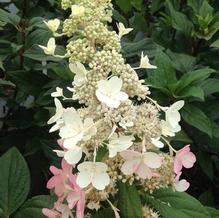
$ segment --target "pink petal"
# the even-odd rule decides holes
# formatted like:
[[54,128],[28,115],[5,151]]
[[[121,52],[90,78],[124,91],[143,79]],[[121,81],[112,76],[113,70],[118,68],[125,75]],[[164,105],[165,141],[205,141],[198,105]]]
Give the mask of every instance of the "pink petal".
[[42,212],[47,218],[57,218],[60,214],[55,211],[45,208],[44,209],[43,207]]
[[178,157],[179,156],[182,156],[190,152],[190,145],[187,145],[185,146],[177,152]]
[[57,183],[58,181],[59,183],[59,179],[55,176],[53,176],[47,183],[47,189],[53,189]]
[[190,168],[193,167],[194,163],[196,162],[196,158],[194,154],[191,152],[190,152],[186,154],[181,158],[182,165],[186,168]]
[[62,196],[65,191],[65,185],[63,183],[59,183],[57,184],[56,185],[54,191],[57,196],[60,197]]
[[145,178],[151,179],[153,174],[152,173],[152,172],[148,166],[143,163],[145,162],[141,161],[141,163],[138,168],[135,172],[140,178],[145,179],[147,179]]
[[76,217],[79,218],[84,218],[84,214],[85,204],[84,195],[81,199],[81,200],[78,201],[76,209]]
[[72,170],[72,166],[67,163],[64,158],[63,158],[61,163],[63,171],[68,175],[71,174]]
[[184,192],[189,188],[190,184],[191,183],[187,182],[184,178],[183,180],[177,181],[179,182],[175,184],[175,187],[176,191],[180,192]]
[[174,166],[174,171],[176,174],[180,174],[178,173],[181,172],[183,166],[181,161],[178,159],[176,158],[178,157],[175,157]]
[[59,169],[54,166],[50,166],[49,170],[50,168],[50,170],[53,174],[54,175],[60,175],[62,172],[63,171]]
[[124,173],[122,174],[128,175],[132,175],[138,168],[141,162],[141,159],[130,159],[132,160],[128,160],[124,162],[121,168],[121,171]]
[[67,199],[66,199],[68,203],[68,207],[71,209],[73,209],[80,198],[80,195],[79,194],[75,192],[72,192],[68,194]]
[[138,152],[131,150],[127,150],[120,152],[121,158],[122,156],[125,160],[136,159],[134,158],[139,158],[143,155],[139,152]]
[[161,160],[162,162],[162,158],[157,154],[153,152],[146,152],[144,155],[144,163],[149,167],[153,169],[156,169],[160,167],[162,163]]

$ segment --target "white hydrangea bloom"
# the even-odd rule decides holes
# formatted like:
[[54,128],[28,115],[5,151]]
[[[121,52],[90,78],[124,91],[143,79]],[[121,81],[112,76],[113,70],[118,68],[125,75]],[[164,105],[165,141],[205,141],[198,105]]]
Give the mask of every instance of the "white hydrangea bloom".
[[56,151],[57,156],[60,157],[64,157],[64,158],[68,163],[69,164],[74,165],[76,164],[81,160],[83,152],[82,148],[78,146],[73,146],[72,148],[66,151],[58,150],[54,150],[55,153]]
[[153,65],[150,64],[149,59],[147,55],[144,56],[144,54],[142,51],[141,57],[140,64],[139,68],[150,69],[157,69],[157,67]]
[[63,115],[63,111],[64,111],[61,103],[56,97],[54,100],[56,108],[56,112],[54,116],[50,118],[50,120],[46,123],[51,124],[57,122],[62,116]]
[[60,25],[60,20],[56,18],[56,19],[51,20],[47,21],[44,21],[44,22],[46,25],[53,33],[57,31]]
[[69,108],[64,111],[63,116],[62,118],[64,123],[64,124],[60,129],[60,130],[59,134],[62,139],[64,139],[64,143],[63,144],[65,148],[70,149],[75,146],[79,141],[83,140],[87,140],[91,138],[91,136],[95,135],[97,131],[92,118],[86,118],[83,123],[80,117],[80,116],[74,108]]
[[62,97],[63,95],[63,89],[58,87],[56,87],[56,91],[52,93],[51,94],[52,97]]
[[114,133],[109,140],[109,143],[107,145],[109,152],[109,157],[112,158],[116,156],[118,152],[119,152],[123,151],[127,149],[133,145],[133,138],[134,140],[133,136],[127,136],[123,135],[119,136],[118,134]]
[[166,137],[170,136],[171,137],[175,136],[175,133],[179,132],[181,129],[182,128],[178,125],[174,128],[166,121],[165,120],[161,120],[161,123],[162,135]]
[[181,119],[181,117],[179,111],[184,105],[184,101],[182,100],[176,102],[172,105],[165,111],[166,115],[166,120],[169,125],[174,129],[176,128],[177,130],[179,127],[179,123]]
[[121,91],[122,86],[123,82],[122,79],[121,79],[116,76],[115,76],[113,77],[112,77],[108,80],[100,80],[98,84],[98,88],[96,91],[96,95],[99,101],[107,105],[108,107],[113,108],[118,108],[122,100],[123,101],[124,101],[128,99],[128,95],[124,92]]
[[126,35],[134,29],[132,28],[125,28],[124,24],[119,22],[118,24],[117,22],[117,26],[119,31],[119,37],[122,38],[122,36]]
[[151,140],[152,144],[159,148],[163,148],[164,146],[164,144],[160,141],[160,137],[156,138],[151,138]]
[[80,86],[84,84],[87,80],[86,76],[88,72],[87,71],[83,64],[79,63],[81,62],[76,62],[74,63],[70,63],[69,66],[70,70],[74,73],[75,73],[73,84],[77,86]]
[[85,12],[85,8],[82,6],[74,5],[73,4],[71,8],[72,14],[72,16],[79,16],[77,17],[83,16]]
[[108,173],[107,175],[107,170],[108,168],[106,164],[101,162],[92,162],[88,161],[80,164],[77,167],[79,171],[76,182],[82,188],[84,188],[91,184],[97,189],[100,190],[106,189],[105,188],[108,184],[109,186],[110,180]]
[[43,49],[44,53],[48,55],[53,55],[54,57],[55,53],[56,45],[55,38],[50,38],[47,44],[47,47],[39,45],[40,48]]

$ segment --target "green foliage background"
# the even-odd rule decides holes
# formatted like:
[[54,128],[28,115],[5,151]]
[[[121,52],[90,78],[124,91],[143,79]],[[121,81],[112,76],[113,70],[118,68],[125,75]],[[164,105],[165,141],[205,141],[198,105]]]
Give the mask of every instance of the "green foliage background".
[[[116,22],[121,22],[134,29],[129,35],[122,40],[122,50],[124,57],[134,66],[138,66],[141,52],[147,53],[154,64],[158,66],[157,70],[150,71],[140,70],[138,76],[151,86],[152,95],[161,105],[167,105],[181,99],[185,100],[186,104],[182,111],[182,131],[176,136],[172,142],[178,150],[185,144],[191,144],[193,150],[197,156],[197,163],[192,170],[187,171],[184,175],[191,184],[189,191],[190,196],[186,194],[178,194],[166,189],[159,191],[151,196],[140,196],[135,188],[120,184],[119,200],[122,217],[128,217],[124,214],[131,214],[130,218],[141,217],[140,203],[145,202],[158,210],[163,218],[219,217],[219,213],[214,208],[219,208],[219,74],[219,2],[214,0],[115,0],[113,21],[111,28],[116,29]],[[60,9],[60,0],[12,0],[9,4],[0,2],[0,113],[1,120],[0,143],[0,166],[5,166],[0,176],[0,217],[42,217],[41,208],[46,206],[51,207],[52,197],[47,196],[46,182],[50,176],[48,172],[48,166],[52,164],[59,165],[59,160],[52,151],[57,147],[56,141],[57,135],[49,134],[46,122],[54,111],[54,106],[50,95],[57,86],[62,87],[70,86],[74,75],[69,71],[66,61],[44,55],[36,44],[45,45],[52,34],[46,27],[42,20],[58,17],[63,20],[67,15]],[[106,216],[112,217],[111,211],[107,208],[93,216],[97,218]],[[57,51],[62,54],[67,38],[61,38],[57,42],[60,46]],[[11,2],[17,7],[15,12]],[[171,207],[161,203],[169,203]],[[16,168],[17,175],[13,173]],[[24,203],[27,196],[29,200]],[[8,8],[13,11],[10,14]],[[8,198],[5,204],[6,194]],[[132,201],[128,200],[132,196]],[[79,106],[75,103],[75,107]]]

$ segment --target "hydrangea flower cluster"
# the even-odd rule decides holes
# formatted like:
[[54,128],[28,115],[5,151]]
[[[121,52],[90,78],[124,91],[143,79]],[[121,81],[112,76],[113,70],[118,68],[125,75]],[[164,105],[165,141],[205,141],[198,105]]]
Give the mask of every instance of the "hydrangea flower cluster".
[[[112,7],[111,0],[62,0],[62,8],[71,11],[70,17],[63,22],[63,33],[57,33],[61,22],[57,19],[45,22],[55,37],[66,35],[71,38],[66,48],[67,52],[63,57],[69,58],[69,68],[75,75],[71,87],[66,87],[72,94],[72,98],[66,98],[63,94],[63,90],[58,86],[53,94],[57,113],[47,122],[52,125],[50,132],[59,131],[59,140],[60,150],[55,150],[56,154],[62,158],[62,170],[51,166],[50,171],[55,175],[49,181],[47,185],[49,189],[53,189],[58,198],[53,209],[43,209],[44,215],[50,218],[61,217],[72,217],[76,214],[76,218],[89,217],[89,214],[84,213],[84,208],[99,210],[102,201],[107,201],[115,212],[115,216],[119,218],[119,211],[109,200],[110,195],[115,196],[118,190],[116,185],[118,181],[127,182],[131,185],[135,183],[144,190],[151,192],[162,187],[170,186],[179,191],[186,191],[190,184],[185,180],[180,180],[183,167],[191,168],[196,160],[188,145],[177,152],[171,145],[168,139],[181,130],[179,123],[181,118],[179,111],[184,106],[184,101],[179,101],[168,107],[163,107],[149,97],[150,93],[149,89],[138,77],[136,71],[141,68],[146,69],[157,69],[154,65],[150,64],[148,57],[142,53],[139,68],[133,68],[122,58],[120,41],[123,36],[129,33],[133,29],[127,28],[122,24],[118,23],[118,33],[109,29],[107,25],[112,19]],[[46,54],[55,56],[55,38],[50,38],[47,47],[40,46]],[[78,109],[71,107],[64,108],[60,100],[77,101],[83,106]],[[142,209],[145,217],[158,217],[158,214],[145,205]],[[160,151],[165,146],[169,147],[169,154]],[[165,119],[160,118],[163,113]]]

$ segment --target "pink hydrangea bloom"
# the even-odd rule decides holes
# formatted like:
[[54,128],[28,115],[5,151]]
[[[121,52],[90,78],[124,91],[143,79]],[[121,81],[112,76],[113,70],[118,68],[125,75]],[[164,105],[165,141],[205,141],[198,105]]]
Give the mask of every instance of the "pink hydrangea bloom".
[[190,145],[186,145],[185,147],[179,150],[176,154],[174,164],[174,172],[178,175],[181,171],[183,167],[188,168],[194,167],[193,166],[196,161],[196,158],[194,154],[190,151]]
[[176,191],[180,192],[184,192],[189,188],[190,184],[187,180],[184,179],[180,180],[180,177],[182,173],[181,171],[176,177],[175,180],[174,188],[175,186]]
[[71,217],[69,218],[74,218],[72,213],[70,209],[69,209],[67,205],[63,204],[62,204],[58,202],[54,204],[54,208],[53,209],[49,209],[45,208],[42,210],[42,213],[48,218],[56,218],[63,217],[67,218]]
[[59,197],[60,197],[64,194],[66,187],[66,182],[72,173],[72,166],[68,164],[67,163],[63,158],[61,163],[62,169],[59,169],[54,166],[51,166],[50,169],[51,173],[52,172],[54,176],[48,181],[47,186],[48,189],[54,189],[55,194]]
[[127,150],[120,153],[120,154],[125,160],[125,161],[122,166],[121,171],[126,175],[132,175],[133,173],[137,174],[140,178],[146,179],[146,178],[150,179],[155,176],[159,176],[158,174],[153,172],[153,169],[156,169],[160,167],[162,163],[162,158],[157,154],[153,152],[148,152],[142,153],[135,151],[131,150]]
[[76,206],[76,217],[79,218],[83,218],[84,216],[85,195],[83,190],[76,184],[76,176],[72,174],[72,166],[67,163],[63,158],[62,160],[62,169],[59,169],[53,166],[50,167],[50,171],[52,172],[54,176],[48,181],[47,186],[48,189],[54,189],[55,194],[58,196],[58,200],[56,203],[55,210],[44,209],[43,212],[46,213],[48,218],[53,218],[57,212],[62,212],[60,208],[62,208],[60,203],[64,201],[64,199],[66,199],[68,204],[68,210],[72,209]]
[[74,208],[76,205],[76,217],[78,218],[82,218],[84,217],[85,199],[85,194],[83,190],[77,185],[76,180],[77,177],[75,175],[71,175],[70,178],[70,180],[71,186],[73,190],[68,194],[66,200],[67,198],[68,205],[70,209]]

